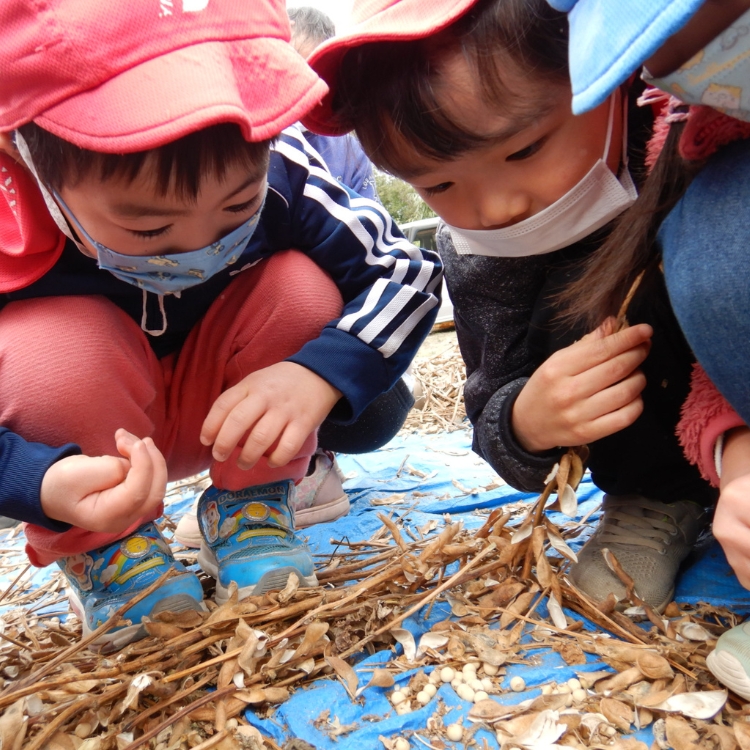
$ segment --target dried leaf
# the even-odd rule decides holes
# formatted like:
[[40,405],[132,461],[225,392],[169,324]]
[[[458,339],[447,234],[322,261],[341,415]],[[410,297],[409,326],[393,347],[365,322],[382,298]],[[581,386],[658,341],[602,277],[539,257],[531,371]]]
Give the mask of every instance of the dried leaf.
[[750,750],[750,725],[744,721],[735,721],[732,728],[733,728],[734,734],[738,744],[739,744],[740,750]]
[[617,692],[628,687],[642,678],[642,673],[638,667],[632,667],[609,678],[596,683],[595,688],[598,692]]
[[145,673],[134,676],[130,684],[125,698],[122,702],[119,709],[119,715],[122,715],[126,710],[130,709],[134,710],[137,709],[141,693],[147,688],[153,684],[154,680],[153,675]]
[[568,479],[568,484],[576,491],[584,473],[584,464],[588,457],[588,448],[585,446],[578,446],[580,447],[570,449],[571,455],[571,467]]
[[258,638],[254,631],[251,630],[237,660],[238,667],[249,677],[254,673],[257,660],[257,656],[256,652],[258,644]]
[[21,698],[6,709],[0,717],[0,748],[13,748],[20,735],[22,743],[27,727],[27,720],[24,714],[24,709],[25,699]]
[[611,698],[606,697],[601,699],[600,704],[600,711],[607,719],[611,723],[624,732],[628,732],[634,719],[633,709],[621,701]]
[[558,502],[560,507],[560,511],[565,515],[572,518],[576,516],[578,504],[575,492],[569,484],[566,484],[561,495],[558,496]]
[[568,623],[562,608],[554,593],[550,593],[547,604],[548,612],[553,623],[558,629],[565,630],[567,627]]
[[415,659],[421,659],[428,649],[436,650],[441,648],[448,643],[448,636],[441,633],[427,632],[420,639],[416,652]]
[[299,646],[295,650],[293,658],[295,659],[307,656],[321,640],[328,631],[330,626],[327,622],[316,621],[307,626],[303,639]]
[[293,570],[289,574],[286,584],[282,591],[279,592],[277,596],[279,603],[283,604],[287,602],[295,595],[299,588],[300,584],[299,576]]
[[176,637],[182,635],[183,631],[182,629],[174,625],[162,622],[155,622],[145,621],[144,626],[149,635],[166,641]]
[[665,720],[666,730],[666,736],[668,741],[674,750],[696,750],[699,746],[696,744],[699,738],[698,733],[690,726],[686,720],[678,716],[668,715]]
[[561,459],[559,463],[559,467],[555,476],[558,496],[562,494],[565,487],[569,486],[567,482],[571,466],[571,456],[569,450]]
[[[730,728],[722,725],[714,724],[709,726],[708,730],[706,734],[706,739],[713,739],[719,750],[737,750],[739,746],[734,731]],[[735,722],[736,727],[740,722]],[[741,750],[745,750],[744,746]]]
[[586,656],[578,643],[573,640],[568,640],[561,643],[553,644],[554,649],[558,652],[566,663],[570,666],[584,664],[586,663]]
[[356,692],[359,680],[353,668],[344,660],[336,656],[325,654],[324,657],[329,666],[331,667],[340,679],[351,699],[354,700],[356,696]]
[[545,519],[545,524],[549,541],[552,547],[564,557],[574,563],[578,562],[577,556],[571,548],[567,544],[558,530],[546,517]]
[[520,736],[516,737],[514,741],[528,750],[548,750],[555,747],[554,743],[559,739],[566,730],[565,724],[559,723],[559,715],[557,711],[547,710],[538,714],[527,731]]
[[681,714],[690,718],[706,720],[714,717],[724,706],[728,697],[728,693],[725,689],[716,691],[707,691],[674,695],[658,705],[653,707],[659,710]]
[[402,628],[395,628],[390,631],[395,640],[402,645],[405,659],[409,662],[413,662],[415,660],[417,648],[414,637],[410,631]]
[[366,685],[359,688],[356,692],[357,697],[368,688],[373,687],[388,688],[392,687],[395,683],[393,676],[387,669],[376,668],[373,672],[371,679]]
[[681,621],[675,625],[678,634],[687,640],[698,642],[704,642],[710,640],[712,637],[710,633],[701,625],[688,621]]
[[532,535],[533,527],[533,520],[529,515],[513,532],[511,542],[512,545],[516,545],[528,538]]
[[645,676],[651,679],[670,679],[675,675],[669,663],[665,658],[654,652],[650,651],[640,651],[636,658],[636,664],[643,674]]

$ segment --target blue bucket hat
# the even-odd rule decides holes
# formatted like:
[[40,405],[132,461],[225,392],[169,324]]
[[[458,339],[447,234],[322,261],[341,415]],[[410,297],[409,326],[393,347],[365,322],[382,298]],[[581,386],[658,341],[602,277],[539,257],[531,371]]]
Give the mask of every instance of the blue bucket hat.
[[578,115],[600,104],[653,54],[658,50],[667,39],[681,29],[705,0],[548,0],[549,5],[557,10],[568,13],[570,30],[569,65],[573,91],[573,112]]

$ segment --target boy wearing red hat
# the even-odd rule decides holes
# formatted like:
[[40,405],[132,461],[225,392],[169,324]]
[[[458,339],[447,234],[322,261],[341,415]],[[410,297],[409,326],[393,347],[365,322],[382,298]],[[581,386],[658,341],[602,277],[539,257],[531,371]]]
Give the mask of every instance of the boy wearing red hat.
[[198,562],[217,579],[217,601],[226,600],[233,582],[244,596],[283,587],[292,573],[306,586],[316,582],[310,551],[294,534],[292,494],[315,449],[315,432],[324,418],[348,423],[397,381],[433,322],[441,273],[438,258],[404,241],[381,206],[340,186],[296,131],[283,132],[321,99],[327,89],[290,46],[288,23],[282,0],[183,0],[173,3],[143,0],[112,6],[89,0],[51,0],[42,10],[31,0],[7,0],[0,9],[0,188],[0,513],[26,521],[28,558],[37,566],[57,562],[68,578],[71,603],[88,633],[171,568],[175,574],[128,612],[131,623],[98,638],[99,647],[115,649],[142,635],[141,617],[202,606],[199,579],[176,562],[152,521],[160,514],[166,482],[210,467],[212,484],[200,499],[198,514],[203,540]]

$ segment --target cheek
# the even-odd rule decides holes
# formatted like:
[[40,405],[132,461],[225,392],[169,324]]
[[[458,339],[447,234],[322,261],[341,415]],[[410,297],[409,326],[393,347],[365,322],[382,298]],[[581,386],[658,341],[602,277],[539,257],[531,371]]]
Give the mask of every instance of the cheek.
[[534,177],[535,191],[538,200],[548,206],[563,197],[581,181],[598,160],[599,154],[593,154],[587,147],[578,146],[558,155],[537,171]]
[[471,220],[463,200],[458,192],[451,190],[445,193],[432,196],[426,196],[417,191],[424,202],[441,218],[449,224],[460,227],[468,225],[465,223]]

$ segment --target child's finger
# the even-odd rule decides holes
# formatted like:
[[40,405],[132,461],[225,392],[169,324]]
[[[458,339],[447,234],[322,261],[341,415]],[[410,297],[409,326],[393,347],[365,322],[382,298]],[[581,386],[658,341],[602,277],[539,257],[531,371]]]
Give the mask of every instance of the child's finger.
[[276,468],[284,466],[297,456],[303,444],[309,435],[311,431],[295,421],[288,424],[282,434],[277,444],[267,458],[268,464],[271,468]]
[[589,398],[626,378],[643,364],[648,355],[649,345],[645,343],[625,351],[604,362],[590,368],[577,376],[580,393],[582,398]]
[[149,497],[151,489],[154,472],[153,460],[148,448],[143,440],[137,440],[132,447],[130,459],[131,466],[127,476],[122,484],[122,490],[130,499],[131,506],[142,507]]
[[123,428],[119,428],[115,433],[116,447],[121,454],[127,458],[129,458],[130,452],[134,444],[138,441],[138,437]]
[[212,455],[216,461],[225,461],[247,433],[255,428],[256,423],[262,418],[266,410],[265,404],[254,399],[244,399],[233,408],[225,417],[213,441]]
[[646,376],[639,370],[637,370],[624,379],[598,392],[584,402],[581,414],[581,421],[585,423],[594,421],[600,417],[609,414],[625,407],[631,403],[639,399],[646,384]]
[[654,332],[650,325],[640,324],[600,338],[595,337],[585,338],[568,348],[570,355],[570,376],[582,373],[608,361],[625,352],[640,346],[648,342]]
[[269,448],[275,444],[283,432],[286,422],[277,412],[266,412],[258,421],[248,433],[237,461],[239,467],[244,470],[250,469],[266,453]]
[[212,444],[216,441],[218,435],[228,416],[248,395],[246,389],[234,386],[223,393],[216,399],[203,423],[200,435],[200,440],[203,445],[208,446]]
[[168,478],[168,471],[166,462],[163,456],[151,438],[145,438],[143,442],[146,446],[152,461],[153,470],[151,486],[148,498],[145,505],[147,513],[159,506],[164,500]]
[[587,428],[588,438],[585,442],[592,442],[608,436],[620,431],[631,425],[641,414],[643,410],[643,400],[639,397],[619,409],[610,412],[590,422]]

